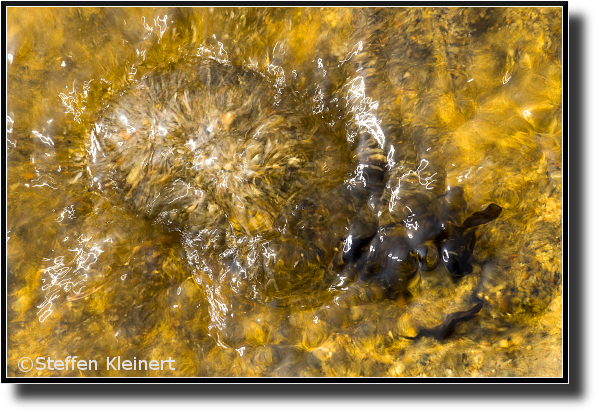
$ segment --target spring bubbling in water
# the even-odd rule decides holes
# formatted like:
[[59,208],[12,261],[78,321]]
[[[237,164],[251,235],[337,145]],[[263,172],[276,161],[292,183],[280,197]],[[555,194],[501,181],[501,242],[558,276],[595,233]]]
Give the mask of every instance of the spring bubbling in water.
[[339,160],[345,151],[322,124],[313,117],[312,108],[292,96],[281,99],[280,92],[255,71],[208,59],[194,56],[182,61],[175,70],[150,72],[117,96],[100,112],[90,134],[88,160],[94,189],[126,201],[133,211],[172,231],[180,233],[187,260],[198,284],[202,285],[214,306],[211,313],[214,320],[220,320],[228,307],[229,296],[238,295],[261,301],[293,294],[297,289],[316,288],[319,283],[313,276],[331,260],[336,236],[324,235],[339,233],[351,218],[351,211],[338,196],[344,175],[339,169],[322,173],[327,160]]

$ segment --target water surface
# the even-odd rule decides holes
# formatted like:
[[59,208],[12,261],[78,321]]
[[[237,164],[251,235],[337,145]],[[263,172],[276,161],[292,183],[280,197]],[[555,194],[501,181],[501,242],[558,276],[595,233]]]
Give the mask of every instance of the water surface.
[[[562,96],[562,13],[560,8],[284,9],[216,8],[181,9],[9,8],[7,15],[7,246],[8,374],[14,376],[561,376]],[[456,276],[444,265],[441,248],[433,271],[417,266],[417,254],[400,247],[437,219],[456,230],[472,215],[494,204],[502,209],[499,217],[473,227],[472,267]],[[69,355],[102,362],[99,370],[20,371],[17,363],[23,356],[64,359]],[[176,370],[104,370],[104,360],[118,355],[128,360],[177,360]],[[482,303],[482,307],[441,335],[423,335]],[[351,241],[367,240],[353,262],[340,252],[351,250]],[[421,245],[433,246],[427,235]]]

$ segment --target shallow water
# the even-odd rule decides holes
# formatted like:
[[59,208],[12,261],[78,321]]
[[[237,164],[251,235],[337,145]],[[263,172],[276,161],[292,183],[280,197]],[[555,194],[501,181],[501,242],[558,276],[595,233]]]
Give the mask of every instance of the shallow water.
[[[7,244],[8,376],[561,376],[562,94],[561,8],[473,9],[210,9],[31,9],[8,9],[7,67]],[[99,369],[19,369],[21,357],[63,359],[69,355],[98,362]],[[176,360],[176,369],[106,370],[106,359],[120,356],[122,360]],[[462,251],[472,252],[472,260],[444,263]],[[479,211],[502,211],[480,220]],[[429,256],[418,258],[422,245]]]

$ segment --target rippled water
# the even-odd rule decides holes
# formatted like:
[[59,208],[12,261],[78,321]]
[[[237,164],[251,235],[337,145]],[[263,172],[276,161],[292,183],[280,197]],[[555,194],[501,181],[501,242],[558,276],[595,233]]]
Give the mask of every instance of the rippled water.
[[[560,8],[290,9],[205,8],[199,9],[30,9],[8,9],[7,137],[8,373],[12,376],[561,376],[562,34]],[[63,359],[98,360],[99,369],[23,369],[22,357]],[[123,360],[176,360],[175,369],[106,369],[106,359],[119,356]]]

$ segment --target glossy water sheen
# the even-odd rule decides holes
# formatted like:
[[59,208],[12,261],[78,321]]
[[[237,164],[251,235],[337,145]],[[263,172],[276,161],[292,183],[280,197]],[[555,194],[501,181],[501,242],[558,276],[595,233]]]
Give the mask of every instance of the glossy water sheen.
[[[8,373],[12,376],[557,376],[561,375],[561,244],[562,88],[561,9],[518,8],[514,9],[299,9],[65,9],[8,9],[7,137]],[[99,370],[18,370],[21,357],[64,359],[69,355],[99,362]],[[176,360],[175,370],[106,370],[106,358],[119,355],[124,360]]]

